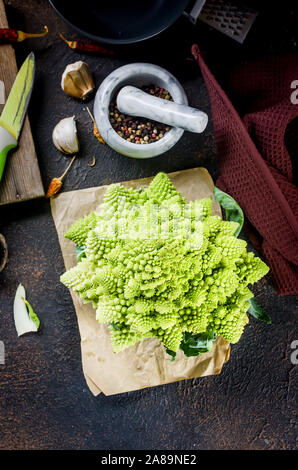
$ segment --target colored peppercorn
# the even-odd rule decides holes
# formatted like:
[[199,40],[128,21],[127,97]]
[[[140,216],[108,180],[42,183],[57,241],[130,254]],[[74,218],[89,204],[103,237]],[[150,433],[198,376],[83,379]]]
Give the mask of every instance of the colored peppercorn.
[[[152,143],[161,139],[164,135],[164,134],[170,130],[170,126],[165,125],[154,121],[149,121],[144,118],[131,117],[120,113],[116,103],[116,97],[111,101],[109,110],[110,112],[110,121],[112,126],[119,136],[132,143],[139,144],[139,145]],[[157,86],[151,85],[142,87],[142,90],[154,96],[173,101],[168,91]]]

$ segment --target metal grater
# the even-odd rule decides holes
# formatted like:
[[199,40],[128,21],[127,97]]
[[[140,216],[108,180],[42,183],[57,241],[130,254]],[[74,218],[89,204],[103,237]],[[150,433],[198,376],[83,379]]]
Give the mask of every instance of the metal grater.
[[242,3],[225,0],[197,0],[189,13],[184,12],[191,22],[195,24],[198,18],[205,23],[209,25],[240,43],[243,43],[250,29],[258,14],[255,10],[242,4]]

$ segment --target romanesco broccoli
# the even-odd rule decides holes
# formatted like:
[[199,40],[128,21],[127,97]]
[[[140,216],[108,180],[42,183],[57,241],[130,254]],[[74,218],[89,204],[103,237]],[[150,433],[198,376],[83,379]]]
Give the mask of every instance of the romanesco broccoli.
[[249,307],[249,300],[253,295],[247,286],[257,281],[269,271],[265,263],[246,250],[246,242],[233,236],[240,225],[236,222],[222,221],[219,217],[212,215],[212,199],[208,198],[188,203],[178,192],[166,174],[160,172],[145,190],[128,189],[119,185],[112,185],[107,191],[99,213],[93,212],[76,222],[70,227],[65,236],[84,249],[85,257],[74,267],[61,276],[61,282],[78,293],[84,302],[91,302],[96,309],[96,318],[99,323],[110,325],[113,352],[118,352],[146,338],[156,338],[173,352],[177,351],[185,334],[205,334],[208,340],[214,333],[233,343],[239,341],[248,318],[246,314]]

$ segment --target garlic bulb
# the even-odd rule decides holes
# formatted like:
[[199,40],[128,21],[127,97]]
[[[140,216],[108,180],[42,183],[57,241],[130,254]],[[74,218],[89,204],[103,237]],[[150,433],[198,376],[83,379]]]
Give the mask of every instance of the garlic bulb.
[[65,70],[62,76],[61,86],[64,91],[71,96],[77,98],[84,99],[94,90],[95,86],[91,72],[87,64],[81,61],[76,62],[68,65]]
[[70,155],[78,153],[79,149],[79,142],[78,138],[76,125],[74,116],[62,119],[55,127],[53,130],[52,137],[53,142],[56,148],[63,153]]

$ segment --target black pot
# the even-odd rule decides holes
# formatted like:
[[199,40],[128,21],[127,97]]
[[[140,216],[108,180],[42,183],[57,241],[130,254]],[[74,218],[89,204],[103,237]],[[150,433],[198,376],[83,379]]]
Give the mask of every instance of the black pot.
[[142,41],[156,35],[167,28],[176,21],[182,13],[190,0],[84,0],[80,2],[70,2],[63,0],[50,0],[50,3],[61,17],[70,25],[78,31],[96,41],[113,44],[127,44]]

